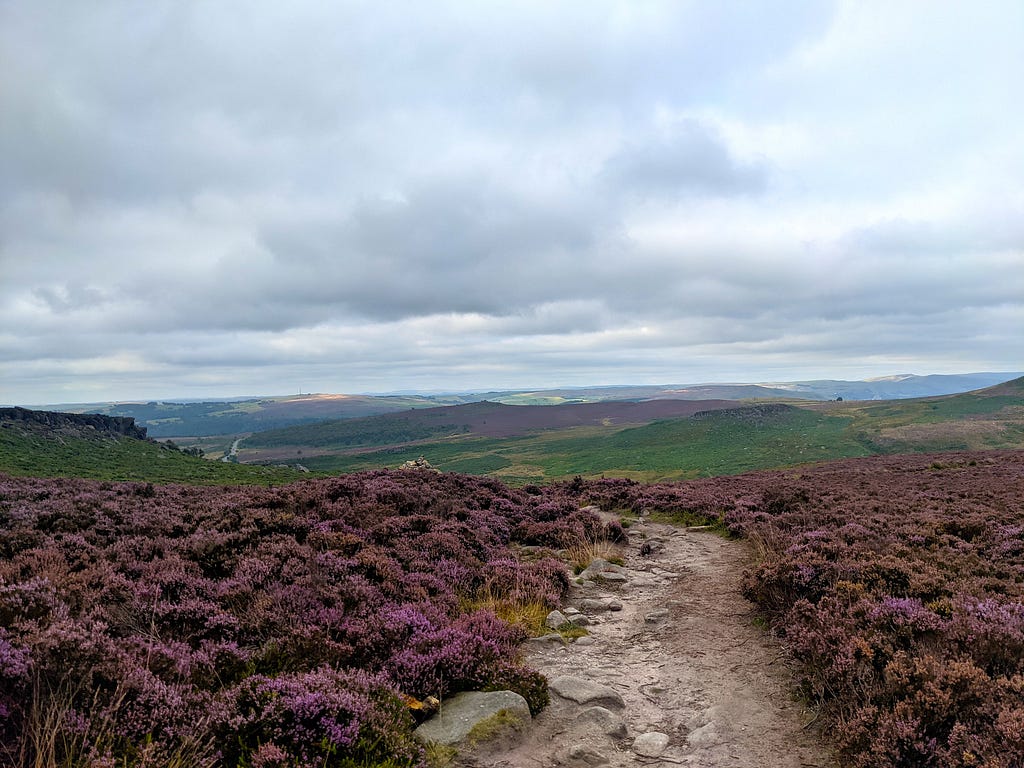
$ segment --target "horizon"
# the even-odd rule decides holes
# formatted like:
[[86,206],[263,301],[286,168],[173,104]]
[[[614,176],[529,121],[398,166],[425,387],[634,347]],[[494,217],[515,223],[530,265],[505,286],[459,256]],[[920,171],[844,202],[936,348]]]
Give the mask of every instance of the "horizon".
[[877,382],[910,378],[984,376],[1007,377],[999,381],[1008,381],[1024,375],[1024,371],[968,371],[955,373],[891,374],[855,379],[844,379],[821,376],[797,379],[749,380],[713,380],[693,382],[622,383],[503,388],[485,387],[458,389],[401,389],[397,390],[352,392],[328,391],[231,395],[212,395],[193,397],[174,396],[156,397],[130,397],[105,400],[71,400],[29,403],[0,402],[0,407],[17,407],[29,409],[53,408],[60,406],[106,405],[122,405],[152,403],[180,404],[202,402],[235,402],[265,399],[282,399],[312,397],[399,397],[406,396],[435,397],[467,395],[519,393],[538,393],[568,390],[646,388],[681,389],[722,386],[760,386],[765,387],[828,382],[852,384]]
[[1,93],[0,136],[0,402],[60,403],[224,397],[235,391],[367,392],[581,387],[603,382],[857,380],[913,369],[941,374],[1019,369],[1024,359],[1024,106],[1019,96],[1024,4],[1005,0],[987,3],[777,0],[738,4],[649,2],[477,4],[452,0],[429,4],[246,3],[244,14],[234,4],[112,1],[101,6],[39,0],[0,4]]

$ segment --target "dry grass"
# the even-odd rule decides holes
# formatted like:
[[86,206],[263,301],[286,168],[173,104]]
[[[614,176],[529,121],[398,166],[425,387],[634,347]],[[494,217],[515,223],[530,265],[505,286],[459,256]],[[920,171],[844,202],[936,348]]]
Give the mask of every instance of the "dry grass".
[[85,681],[72,682],[64,680],[55,688],[37,676],[33,686],[32,706],[26,727],[26,735],[16,768],[84,768],[97,764],[96,759],[115,750],[123,754],[117,761],[118,768],[211,768],[218,762],[211,744],[186,741],[170,753],[157,753],[155,745],[146,742],[141,745],[125,745],[115,733],[114,724],[127,692],[119,686],[110,701],[100,702],[97,691],[87,711],[92,716],[88,733],[78,735],[68,726],[75,714],[74,699],[82,692]]
[[576,573],[582,572],[594,559],[603,559],[613,563],[622,564],[623,560],[622,550],[617,544],[604,540],[593,541],[587,540],[580,540],[566,548],[567,556]]

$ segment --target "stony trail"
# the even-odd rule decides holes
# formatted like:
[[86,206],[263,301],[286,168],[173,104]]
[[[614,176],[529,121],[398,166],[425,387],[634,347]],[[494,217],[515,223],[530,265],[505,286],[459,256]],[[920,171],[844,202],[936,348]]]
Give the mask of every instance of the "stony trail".
[[[700,531],[643,522],[631,527],[624,568],[614,582],[598,578],[573,588],[565,609],[579,608],[588,617],[590,636],[567,645],[555,639],[528,642],[527,661],[546,675],[552,684],[551,705],[536,718],[518,745],[480,758],[472,763],[497,768],[534,768],[538,766],[676,766],[748,768],[834,768],[834,764],[810,724],[814,717],[792,698],[792,679],[783,649],[753,624],[754,610],[739,592],[741,573],[750,562],[747,545]],[[617,610],[606,610],[609,600]]]

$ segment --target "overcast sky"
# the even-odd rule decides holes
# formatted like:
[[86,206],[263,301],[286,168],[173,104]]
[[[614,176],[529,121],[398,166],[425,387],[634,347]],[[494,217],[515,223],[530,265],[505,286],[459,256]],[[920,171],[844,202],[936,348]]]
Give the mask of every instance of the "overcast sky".
[[286,393],[551,387],[564,385],[854,378],[887,374],[1022,370],[1024,342],[1024,2],[930,0],[623,2],[253,2],[0,0],[0,402],[23,404]]

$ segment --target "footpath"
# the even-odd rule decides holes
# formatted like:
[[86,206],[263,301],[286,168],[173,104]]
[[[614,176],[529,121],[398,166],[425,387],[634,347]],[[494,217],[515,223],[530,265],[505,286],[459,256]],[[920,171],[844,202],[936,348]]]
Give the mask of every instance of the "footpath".
[[583,584],[575,585],[562,611],[566,618],[587,628],[589,635],[566,644],[558,634],[527,643],[527,662],[548,676],[552,703],[532,721],[517,742],[461,764],[499,768],[534,768],[538,766],[686,766],[705,768],[835,768],[816,731],[813,717],[792,696],[792,676],[784,649],[754,624],[755,610],[739,593],[742,570],[749,565],[746,545],[695,529],[683,529],[642,521],[630,527],[624,567],[596,561],[583,574]]

